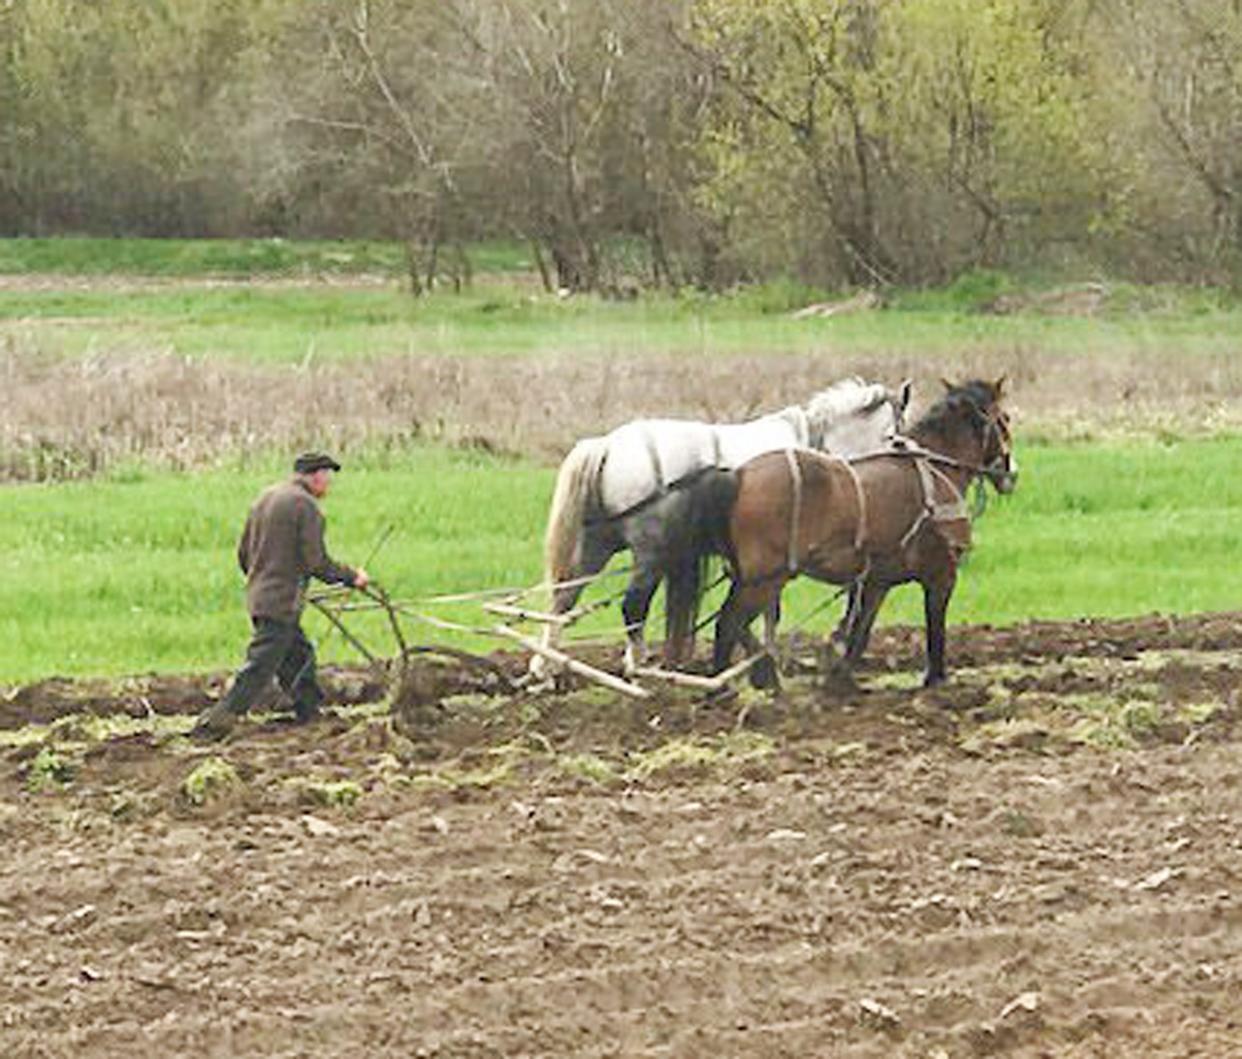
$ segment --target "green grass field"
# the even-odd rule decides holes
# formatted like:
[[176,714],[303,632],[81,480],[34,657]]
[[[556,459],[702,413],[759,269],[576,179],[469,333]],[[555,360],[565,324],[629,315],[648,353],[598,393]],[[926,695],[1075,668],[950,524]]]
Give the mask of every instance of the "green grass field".
[[1000,318],[940,307],[903,309],[824,320],[795,320],[785,310],[764,312],[742,297],[659,296],[637,303],[610,303],[591,296],[571,299],[483,284],[467,294],[440,293],[417,300],[397,289],[174,288],[136,291],[0,291],[0,325],[20,326],[50,351],[72,355],[103,349],[162,349],[189,355],[224,355],[277,363],[364,355],[589,353],[603,357],[637,353],[660,355],[834,352],[934,355],[974,348],[1039,349],[1054,353],[1176,351],[1191,355],[1233,349],[1242,327],[1242,311],[1225,306],[1197,315],[1140,314],[1084,319],[1019,315]]
[[[205,240],[81,238],[0,238],[0,274],[37,274],[67,276],[133,276],[181,278],[374,274],[400,276],[407,270],[403,249],[398,243],[360,240],[209,239]],[[478,270],[492,273],[530,270],[533,266],[521,245],[497,241],[472,246],[471,259]]]
[[[473,287],[460,294],[442,291],[416,300],[403,290],[401,249],[396,244],[356,242],[72,240],[0,240],[0,276],[60,279],[65,282],[0,283],[0,330],[17,329],[51,352],[73,355],[104,350],[168,350],[187,355],[221,355],[278,363],[368,355],[589,353],[605,357],[641,352],[648,355],[791,353],[933,356],[980,348],[1098,355],[1209,354],[1235,350],[1242,327],[1242,302],[1226,292],[1116,285],[1104,311],[1092,316],[978,313],[978,305],[1014,282],[992,274],[970,275],[945,290],[891,292],[887,311],[811,320],[791,319],[790,311],[833,294],[784,281],[722,294],[688,291],[617,303],[586,295],[565,299],[541,291],[520,245],[487,243],[471,250],[481,274]],[[285,286],[263,281],[324,277],[379,276],[379,284]],[[125,278],[158,277],[160,284],[125,285]],[[257,282],[211,285],[216,278]]]
[[[257,490],[281,473],[277,465],[185,475],[152,474],[137,470],[88,483],[7,488],[0,532],[0,682],[22,682],[53,675],[109,675],[230,668],[239,661],[248,631],[232,549],[248,504]],[[1236,575],[1237,528],[1242,522],[1242,437],[1166,444],[1019,447],[1022,483],[1012,498],[991,498],[949,615],[954,622],[991,622],[1237,609],[1242,599]],[[532,583],[539,579],[542,528],[554,472],[519,462],[431,447],[383,459],[356,460],[339,477],[327,505],[330,546],[341,560],[360,562],[389,523],[398,526],[370,570],[401,598]],[[786,596],[786,623],[793,625],[823,598],[824,588],[799,581]],[[921,622],[917,589],[895,592],[881,620]],[[337,635],[324,638],[326,660],[356,660]],[[614,607],[600,616],[594,630],[619,631],[620,613]],[[466,607],[432,612],[475,623],[484,617]],[[443,642],[439,631],[411,629],[413,640]],[[387,646],[374,625],[358,624],[378,646]],[[321,617],[309,617],[313,637],[325,632]],[[824,630],[837,607],[808,626]]]

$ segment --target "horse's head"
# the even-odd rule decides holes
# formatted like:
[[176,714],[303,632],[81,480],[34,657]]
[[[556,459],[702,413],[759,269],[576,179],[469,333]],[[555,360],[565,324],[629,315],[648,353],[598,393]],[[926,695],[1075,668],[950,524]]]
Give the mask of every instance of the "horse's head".
[[814,397],[806,409],[810,427],[810,447],[842,456],[855,455],[883,448],[890,438],[904,429],[904,416],[910,400],[912,383],[906,379],[896,391],[877,383],[866,383],[859,379],[846,379]]
[[1004,393],[1005,375],[992,382],[977,380],[956,387],[942,379],[949,392],[947,397],[967,420],[974,435],[979,451],[977,462],[986,478],[991,481],[998,493],[1007,494],[1013,492],[1017,485],[1018,467],[1012,451],[1013,447],[1008,414],[1001,404]]

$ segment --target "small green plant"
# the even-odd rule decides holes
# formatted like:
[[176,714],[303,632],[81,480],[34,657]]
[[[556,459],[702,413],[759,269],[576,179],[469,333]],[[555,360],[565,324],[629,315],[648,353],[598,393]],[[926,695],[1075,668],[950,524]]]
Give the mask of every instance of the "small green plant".
[[350,780],[333,781],[321,780],[298,780],[294,783],[299,787],[306,798],[321,806],[332,808],[346,808],[352,806],[361,798],[363,791],[360,785]]
[[221,757],[213,755],[200,762],[183,781],[181,789],[186,800],[196,806],[201,806],[222,794],[241,786],[242,782],[234,767]]
[[1127,701],[1121,708],[1119,718],[1123,727],[1132,735],[1139,738],[1150,736],[1161,721],[1160,707],[1154,702],[1141,700]]
[[72,780],[76,771],[72,763],[65,758],[50,746],[43,746],[32,761],[26,776],[26,789],[33,793],[60,789]]
[[1014,748],[1038,749],[1048,742],[1052,734],[1051,726],[1045,720],[1029,717],[1007,717],[980,724],[961,739],[960,746],[966,753],[981,754],[991,750]]
[[429,772],[412,775],[408,781],[408,785],[416,789],[425,788],[455,790],[484,790],[512,782],[515,777],[514,769],[509,762],[500,762],[492,767],[475,769],[461,769],[448,767]]
[[690,738],[673,739],[651,750],[634,754],[631,759],[632,764],[625,774],[627,779],[642,780],[666,772],[707,770],[757,761],[770,757],[774,751],[774,744],[771,738],[761,733],[743,731],[716,736],[710,739]]
[[613,765],[597,755],[589,753],[563,755],[557,759],[557,764],[561,772],[568,776],[585,780],[598,785],[612,784],[621,778]]
[[1185,704],[1178,708],[1177,713],[1178,719],[1193,726],[1204,724],[1220,711],[1222,704],[1218,702],[1198,702]]

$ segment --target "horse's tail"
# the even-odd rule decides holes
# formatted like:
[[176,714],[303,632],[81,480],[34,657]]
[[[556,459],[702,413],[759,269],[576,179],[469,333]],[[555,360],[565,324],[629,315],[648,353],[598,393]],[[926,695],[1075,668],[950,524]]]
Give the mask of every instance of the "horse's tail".
[[729,523],[739,490],[739,479],[735,471],[710,468],[703,471],[691,488],[690,530],[697,558],[705,560],[717,555],[725,557],[730,563],[734,560]]
[[688,487],[690,501],[686,527],[689,550],[679,568],[680,590],[668,593],[669,607],[667,619],[669,635],[686,641],[693,636],[702,598],[705,593],[712,559],[722,555],[731,567],[735,564],[728,523],[739,491],[736,472],[708,467]]
[[550,586],[570,578],[574,575],[582,532],[588,505],[606,450],[602,438],[588,438],[578,442],[563,461],[558,472],[545,535],[545,575]]

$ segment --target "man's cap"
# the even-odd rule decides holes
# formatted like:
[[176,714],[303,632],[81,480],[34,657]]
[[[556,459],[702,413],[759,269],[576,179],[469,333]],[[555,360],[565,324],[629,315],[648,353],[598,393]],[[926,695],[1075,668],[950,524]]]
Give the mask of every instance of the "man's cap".
[[317,452],[309,452],[299,455],[294,461],[294,472],[301,474],[308,474],[325,469],[340,471],[342,466],[328,454]]

